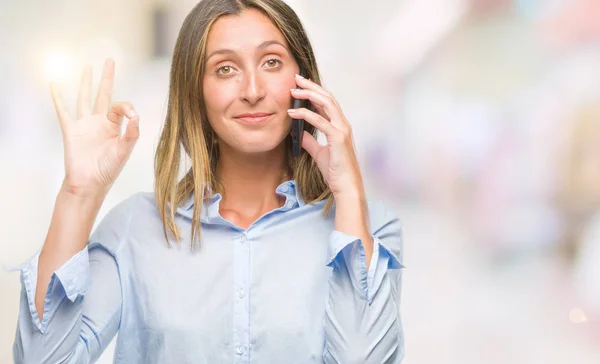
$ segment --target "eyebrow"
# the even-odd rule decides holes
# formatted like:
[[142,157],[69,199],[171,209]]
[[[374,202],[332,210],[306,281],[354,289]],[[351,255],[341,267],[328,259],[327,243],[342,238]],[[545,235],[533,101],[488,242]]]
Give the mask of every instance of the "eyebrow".
[[[289,52],[289,50],[285,45],[280,42],[276,40],[267,40],[269,41],[265,41],[258,46],[257,49],[263,49],[271,45],[275,44],[279,45],[283,47]],[[211,53],[206,59],[207,62],[212,56],[213,56],[221,54],[235,54],[236,52],[230,49],[220,49]]]

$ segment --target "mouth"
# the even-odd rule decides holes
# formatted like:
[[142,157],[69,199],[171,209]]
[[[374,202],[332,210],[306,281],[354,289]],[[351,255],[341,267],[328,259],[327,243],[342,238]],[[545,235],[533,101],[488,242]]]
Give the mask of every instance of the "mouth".
[[233,117],[237,121],[245,124],[256,125],[264,122],[274,115],[275,114],[263,113],[245,113],[247,114],[243,114]]

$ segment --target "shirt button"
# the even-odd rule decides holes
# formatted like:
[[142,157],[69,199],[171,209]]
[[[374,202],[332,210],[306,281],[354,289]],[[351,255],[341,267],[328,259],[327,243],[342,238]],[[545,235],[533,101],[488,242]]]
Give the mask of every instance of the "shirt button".
[[285,207],[287,208],[291,208],[293,206],[293,202],[292,201],[288,201],[285,203]]
[[241,288],[238,293],[238,297],[241,298],[245,297],[244,296],[244,290],[245,289]]
[[246,236],[241,236],[239,240],[240,244],[244,244],[247,240]]
[[283,192],[287,192],[289,189],[288,185],[286,185],[288,184],[284,185],[281,187],[281,191]]
[[245,351],[245,347],[243,346],[238,346],[236,349],[236,354],[238,355],[242,355]]

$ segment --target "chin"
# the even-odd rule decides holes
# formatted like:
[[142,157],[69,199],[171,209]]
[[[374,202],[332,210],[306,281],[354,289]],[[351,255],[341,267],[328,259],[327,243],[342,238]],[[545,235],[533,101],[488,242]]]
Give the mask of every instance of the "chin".
[[272,136],[268,138],[258,138],[246,141],[240,144],[234,146],[235,149],[241,152],[249,154],[254,154],[270,152],[275,150],[279,147],[284,145],[285,141],[285,137],[280,137],[278,138]]

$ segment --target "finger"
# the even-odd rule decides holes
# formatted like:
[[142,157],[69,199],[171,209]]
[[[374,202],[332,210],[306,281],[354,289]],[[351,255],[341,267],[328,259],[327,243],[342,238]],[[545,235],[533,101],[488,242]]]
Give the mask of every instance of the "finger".
[[325,119],[330,120],[329,116],[326,113],[323,108],[324,107],[318,106],[320,105],[311,104],[316,113],[320,115],[325,118]]
[[71,117],[67,107],[60,91],[57,85],[53,83],[50,84],[50,89],[53,102],[62,129],[65,130],[67,126],[67,124],[71,122]]
[[[296,73],[296,82],[300,88],[312,90],[316,92],[321,94],[327,98],[331,99],[333,104],[340,112],[341,117],[339,122],[349,125],[347,119],[343,116],[343,112],[341,111],[341,107],[336,99],[333,94],[325,89],[320,85],[309,79],[307,79]],[[313,105],[316,112],[327,118],[328,117],[323,107],[318,105]]]
[[111,96],[113,87],[114,79],[115,65],[113,60],[109,58],[105,62],[102,77],[99,88],[97,96],[95,103],[94,112],[96,114],[102,114],[106,113],[110,105]]
[[305,108],[300,108],[296,109],[289,109],[288,114],[293,118],[298,119],[302,119],[309,123],[322,132],[328,137],[335,137],[340,131],[335,128],[335,126],[327,120],[320,115]]
[[[315,111],[315,112],[328,120],[329,120],[329,117],[321,106],[311,103],[307,103],[310,105],[306,107],[309,108]],[[295,101],[295,100],[293,97],[290,104],[290,107],[294,107]]]
[[118,143],[118,152],[120,156],[125,159],[128,159],[136,143],[139,138],[139,115],[137,115],[129,120],[125,133],[120,139]]
[[77,120],[82,118],[91,114],[90,97],[91,92],[92,76],[92,70],[91,66],[87,65],[84,69],[82,74],[80,86],[78,95],[76,116]]
[[[333,99],[333,95],[326,90],[318,84],[306,78],[305,78],[298,74],[296,74],[296,84],[301,88],[305,88],[316,91],[324,96],[329,97]],[[312,105],[316,112],[320,115],[328,119],[329,118],[321,106],[317,105]]]
[[313,105],[316,108],[320,107],[325,115],[322,116],[329,119],[332,125],[339,129],[346,129],[348,126],[345,120],[345,118],[338,105],[330,98],[313,90],[303,89],[291,89],[292,96],[297,99],[308,99]]
[[332,99],[337,102],[331,93],[323,88],[322,86],[316,83],[309,79],[305,78],[298,74],[296,74],[296,82],[299,87],[305,89],[310,89],[319,93],[323,94],[323,95]]
[[130,119],[134,118],[137,114],[132,104],[128,102],[117,102],[112,104],[110,109],[107,115],[108,120],[118,125],[121,125],[123,121],[123,117],[126,116]]
[[316,157],[318,153],[323,146],[319,144],[317,140],[310,133],[305,130],[304,132],[303,130],[302,146],[309,154],[314,159],[316,160]]

